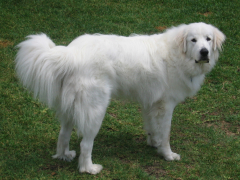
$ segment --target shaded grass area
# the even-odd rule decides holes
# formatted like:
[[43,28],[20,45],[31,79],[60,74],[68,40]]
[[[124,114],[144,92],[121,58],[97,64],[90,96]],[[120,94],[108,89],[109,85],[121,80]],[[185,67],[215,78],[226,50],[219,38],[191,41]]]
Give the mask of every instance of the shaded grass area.
[[[239,19],[239,10],[240,2],[235,0],[231,1],[220,0],[212,1],[175,0],[135,1],[93,0],[89,1],[37,0],[33,1],[23,0],[1,0],[0,5],[0,110],[0,174],[3,179],[134,179],[238,179],[240,175],[240,122],[239,118],[240,102],[239,96],[240,92],[239,37],[240,24]],[[138,105],[130,102],[113,100],[109,107],[101,129],[95,141],[93,152],[93,161],[104,166],[103,171],[97,175],[79,174],[77,168],[77,157],[71,163],[54,160],[51,157],[55,152],[59,129],[59,125],[55,119],[54,112],[32,98],[17,81],[14,72],[14,65],[13,61],[16,54],[14,46],[23,40],[25,36],[42,32],[46,33],[53,39],[56,44],[67,44],[77,36],[86,33],[98,33],[128,35],[132,33],[149,34],[158,33],[166,28],[184,23],[198,22],[201,21],[213,24],[226,34],[227,40],[224,46],[224,50],[215,69],[207,77],[205,83],[197,96],[188,99],[183,103],[178,105],[174,113],[171,137],[172,149],[181,155],[181,162],[167,162],[157,155],[156,150],[146,145],[146,138],[142,126],[141,110]],[[71,149],[76,150],[78,156],[80,151],[79,144],[80,140],[74,131],[70,143]]]

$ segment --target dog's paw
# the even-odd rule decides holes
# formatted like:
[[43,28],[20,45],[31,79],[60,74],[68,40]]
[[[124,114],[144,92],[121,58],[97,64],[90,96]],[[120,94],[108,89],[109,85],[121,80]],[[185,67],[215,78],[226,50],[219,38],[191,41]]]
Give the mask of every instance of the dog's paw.
[[85,167],[84,166],[79,168],[80,173],[84,173],[85,172],[91,174],[96,174],[100,172],[103,168],[102,165],[96,164],[92,164],[91,166]]
[[180,155],[176,153],[174,153],[172,152],[171,154],[163,156],[165,157],[163,158],[167,161],[180,160]]
[[52,158],[57,159],[55,158],[70,162],[71,161],[75,158],[76,154],[77,153],[73,150],[71,151],[65,152],[65,153],[60,155],[58,154],[52,156]]

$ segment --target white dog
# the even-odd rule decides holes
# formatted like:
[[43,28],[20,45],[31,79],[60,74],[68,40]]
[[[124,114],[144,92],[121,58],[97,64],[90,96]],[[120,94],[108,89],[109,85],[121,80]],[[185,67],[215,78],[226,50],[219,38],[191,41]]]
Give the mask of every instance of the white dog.
[[209,72],[214,66],[218,59],[220,50],[225,39],[224,34],[211,25],[203,23],[195,23],[187,25],[182,25],[168,29],[165,33],[148,36],[146,35],[134,35],[127,37],[112,35],[102,35],[98,34],[90,35],[82,35],[76,39],[67,46],[57,46],[44,34],[28,36],[28,39],[18,45],[19,49],[16,60],[16,68],[17,74],[24,86],[43,102],[56,111],[61,123],[61,129],[58,139],[57,154],[52,157],[70,161],[76,156],[75,151],[69,151],[69,141],[74,124],[77,128],[78,132],[83,138],[80,144],[81,152],[79,159],[79,171],[94,174],[101,172],[102,166],[97,164],[93,164],[91,157],[94,139],[99,130],[105,114],[109,102],[112,97],[126,97],[139,102],[142,106],[144,125],[147,135],[147,144],[151,146],[157,147],[159,153],[168,161],[179,160],[181,156],[171,151],[169,140],[172,115],[175,106],[186,98],[196,94],[204,80],[205,74]]

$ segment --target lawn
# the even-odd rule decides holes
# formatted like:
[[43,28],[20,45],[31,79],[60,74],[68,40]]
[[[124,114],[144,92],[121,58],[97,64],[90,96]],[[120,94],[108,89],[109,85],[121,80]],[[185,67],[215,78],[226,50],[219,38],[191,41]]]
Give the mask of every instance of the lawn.
[[[240,179],[240,65],[239,61],[240,53],[240,0],[229,1],[223,0],[148,0],[91,0],[87,1],[81,0],[0,0],[0,179],[151,179]],[[93,152],[93,161],[103,165],[104,169],[98,175],[80,174],[77,169],[78,159],[76,158],[70,163],[50,158],[55,154],[58,135],[60,127],[53,111],[37,101],[19,83],[14,71],[14,61],[17,51],[15,46],[29,34],[46,33],[58,45],[66,45],[78,36],[87,33],[117,34],[127,36],[132,33],[143,34],[149,34],[160,33],[168,27],[200,21],[212,24],[220,29],[226,35],[227,39],[224,45],[224,49],[214,70],[208,75],[202,88],[195,97],[187,99],[176,107],[173,117],[171,136],[171,143],[173,151],[181,154],[181,161],[168,162],[158,155],[155,149],[146,145],[146,136],[143,129],[140,105],[133,102],[113,100],[108,109],[102,127],[95,141]],[[79,144],[81,140],[74,131],[71,138],[70,147],[76,151],[78,157],[80,150]]]

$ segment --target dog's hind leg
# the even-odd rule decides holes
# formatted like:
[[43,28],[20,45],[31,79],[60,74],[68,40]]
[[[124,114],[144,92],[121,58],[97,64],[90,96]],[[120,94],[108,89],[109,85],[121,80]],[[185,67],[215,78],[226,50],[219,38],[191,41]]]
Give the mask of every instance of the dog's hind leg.
[[97,108],[98,110],[97,111],[89,108],[89,113],[93,113],[95,117],[93,120],[91,117],[91,115],[88,115],[89,118],[85,121],[83,129],[85,129],[81,132],[83,137],[83,138],[80,144],[81,153],[79,159],[79,169],[80,173],[86,172],[91,174],[95,174],[99,173],[102,169],[102,166],[98,164],[93,164],[92,161],[92,151],[94,142],[94,138],[95,138],[99,130],[103,119],[105,114],[105,111],[106,109],[101,112],[100,113],[99,108]]
[[82,142],[81,140],[80,147],[81,151],[79,159],[79,169],[80,173],[86,172],[91,174],[95,174],[99,173],[102,169],[102,166],[98,164],[93,164],[92,161],[92,151],[95,137],[99,131],[101,125],[105,114],[108,103],[109,98],[98,99],[100,98],[99,96],[95,98],[96,102],[95,104],[84,104],[85,111],[85,115],[81,117],[85,117],[84,121],[82,121],[82,127],[78,128],[81,129],[81,133],[83,137]]
[[81,152],[79,159],[79,170],[81,173],[86,172],[91,174],[95,174],[99,173],[102,169],[103,168],[102,165],[98,164],[93,164],[92,161],[92,152],[94,139],[94,135],[92,134],[86,135],[86,133],[82,140],[80,144]]
[[91,174],[95,174],[99,173],[102,169],[101,165],[92,163],[92,151],[95,137],[98,133],[102,123],[110,98],[110,90],[105,84],[103,88],[99,85],[87,87],[85,84],[86,90],[80,92],[78,98],[79,96],[79,102],[77,99],[78,104],[75,105],[77,108],[75,115],[75,119],[78,129],[81,134],[83,138],[80,144],[81,153],[79,159],[79,169],[80,173],[86,172]]
[[59,134],[57,146],[57,151],[56,155],[55,155],[51,157],[61,159],[66,161],[70,161],[76,156],[76,152],[72,150],[73,151],[69,151],[69,143],[71,135],[71,134],[73,127],[73,122],[68,120],[66,116],[62,115],[60,116],[61,128],[61,129]]

